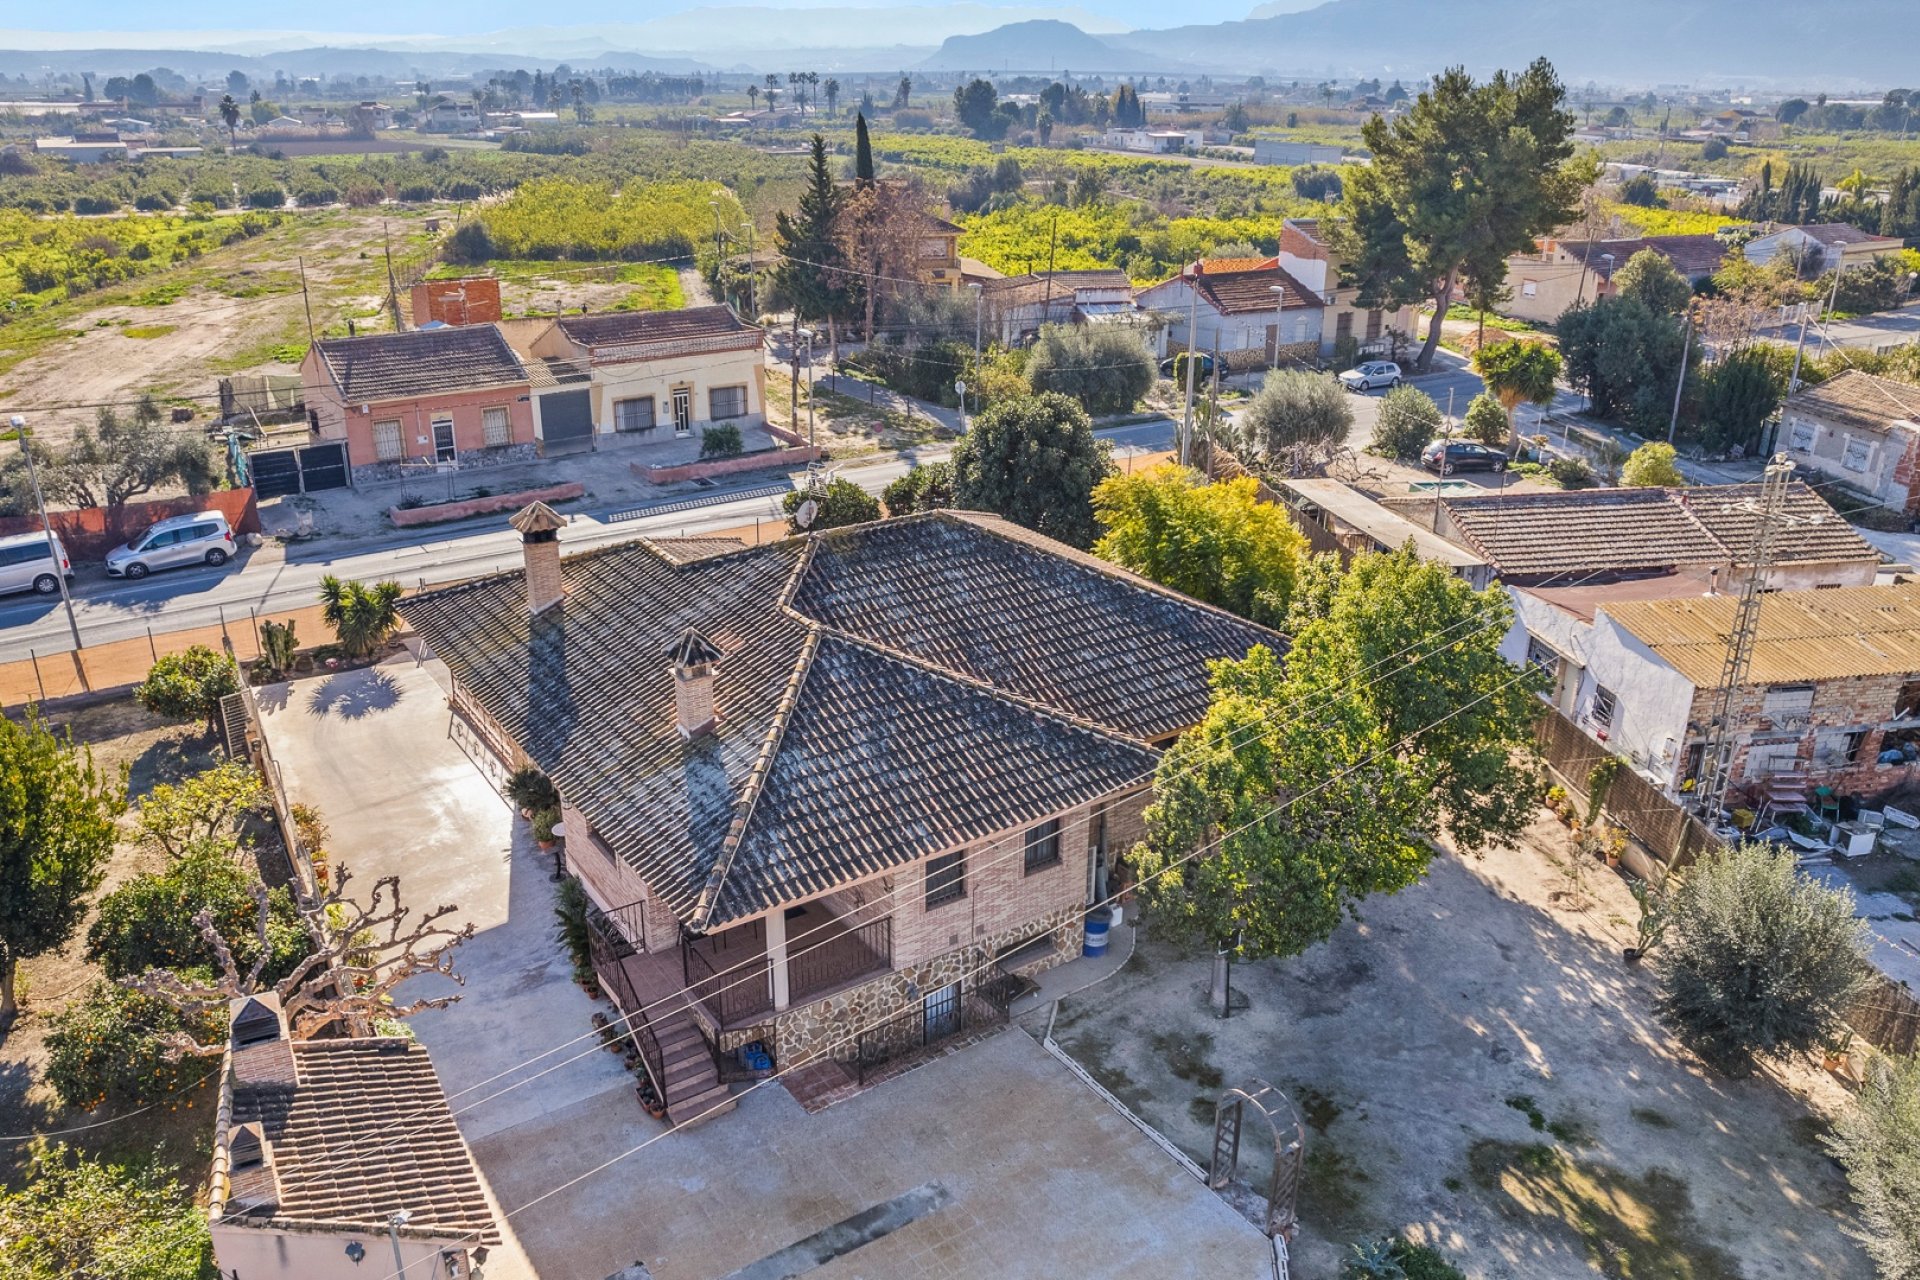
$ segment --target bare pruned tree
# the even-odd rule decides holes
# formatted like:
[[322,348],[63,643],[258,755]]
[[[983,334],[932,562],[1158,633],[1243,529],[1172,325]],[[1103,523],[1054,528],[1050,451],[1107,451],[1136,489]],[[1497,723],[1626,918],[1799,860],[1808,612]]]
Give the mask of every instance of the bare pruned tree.
[[[443,904],[413,919],[413,910],[403,904],[397,875],[377,879],[365,905],[345,895],[350,872],[339,865],[331,888],[323,896],[296,895],[298,915],[314,946],[313,952],[270,990],[279,998],[294,1039],[310,1039],[341,1023],[352,1036],[370,1035],[376,1019],[408,1017],[421,1011],[446,1007],[461,998],[457,993],[394,1003],[393,990],[411,978],[435,973],[463,986],[464,980],[452,967],[452,950],[475,934],[472,922],[456,929],[442,922],[459,908]],[[269,901],[267,886],[256,881],[252,889],[257,908],[255,926],[260,939],[259,958],[243,973],[206,907],[195,914],[195,922],[219,964],[212,981],[190,980],[170,970],[156,969],[124,981],[127,986],[162,1000],[187,1014],[223,1011],[233,999],[261,993],[261,973],[268,957]],[[217,1056],[225,1044],[205,1045],[177,1032],[167,1042],[175,1051],[200,1056]]]

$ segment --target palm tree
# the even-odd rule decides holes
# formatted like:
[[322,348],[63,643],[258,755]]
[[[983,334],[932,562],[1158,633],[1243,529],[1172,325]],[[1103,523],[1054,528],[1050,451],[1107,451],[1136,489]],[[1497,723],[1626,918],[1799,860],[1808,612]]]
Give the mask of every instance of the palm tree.
[[341,647],[350,659],[361,660],[372,657],[391,636],[398,626],[397,603],[403,591],[398,581],[383,581],[370,586],[356,580],[343,581],[330,573],[322,578],[320,595],[323,606],[323,620],[332,628]]
[[841,90],[841,86],[838,80],[830,77],[825,82],[823,88],[828,110],[830,115],[835,112],[838,98]]
[[218,107],[221,118],[229,130],[230,146],[235,145],[237,125],[241,114],[239,105],[230,93],[223,96]]
[[808,95],[810,102],[817,104],[818,100],[818,88],[822,79],[817,71],[804,72],[803,78],[808,88]]
[[749,84],[746,89],[750,102],[750,110],[756,109],[760,94],[760,87],[756,84]]

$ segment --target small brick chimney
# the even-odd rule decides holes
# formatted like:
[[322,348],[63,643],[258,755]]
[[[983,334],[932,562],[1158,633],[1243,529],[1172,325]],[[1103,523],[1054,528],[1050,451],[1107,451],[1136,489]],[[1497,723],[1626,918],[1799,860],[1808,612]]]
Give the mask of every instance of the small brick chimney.
[[718,649],[692,628],[688,628],[668,651],[674,682],[677,729],[688,741],[710,732],[717,722],[714,692],[715,671],[721,655]]
[[298,1085],[291,1039],[278,996],[269,991],[230,1001],[230,1050],[235,1088],[291,1091]]
[[538,615],[562,601],[563,587],[557,533],[568,521],[542,501],[535,501],[510,517],[510,525],[521,533],[528,606],[530,614]]

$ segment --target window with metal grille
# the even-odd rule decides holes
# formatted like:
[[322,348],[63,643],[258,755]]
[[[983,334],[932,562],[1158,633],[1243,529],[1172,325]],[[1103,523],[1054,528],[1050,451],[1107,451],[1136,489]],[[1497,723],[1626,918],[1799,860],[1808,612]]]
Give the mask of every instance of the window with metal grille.
[[1349,311],[1339,313],[1336,322],[1336,339],[1351,337],[1353,326],[1353,313]]
[[930,909],[963,899],[966,895],[965,872],[965,855],[963,851],[928,859],[926,872],[925,908]]
[[1032,828],[1025,833],[1024,850],[1024,874],[1030,874],[1057,865],[1061,862],[1061,824],[1059,818],[1052,818]]
[[1814,447],[1817,437],[1817,427],[1810,423],[1794,423],[1791,429],[1789,439],[1789,449],[1796,452],[1810,452]]
[[1528,665],[1539,670],[1551,679],[1557,679],[1560,670],[1561,656],[1557,651],[1537,639],[1529,637],[1526,658]]
[[1868,470],[1872,451],[1869,442],[1863,440],[1848,439],[1844,447],[1841,465],[1849,470],[1862,473]]
[[500,447],[508,445],[511,441],[509,410],[504,406],[484,408],[482,412],[483,442],[486,447]]
[[747,414],[747,388],[743,385],[711,388],[709,394],[711,420],[718,420],[742,417]]
[[377,459],[382,461],[397,460],[403,456],[403,452],[400,421],[395,420],[374,422],[372,429]]
[[1613,727],[1617,711],[1617,699],[1614,693],[1603,686],[1596,685],[1588,717],[1596,730],[1603,732],[1610,731]]
[[1381,334],[1383,325],[1383,309],[1371,309],[1367,314],[1365,335],[1367,340],[1371,341],[1379,338]]
[[656,425],[654,397],[649,396],[615,401],[613,406],[616,432],[642,432],[652,430]]

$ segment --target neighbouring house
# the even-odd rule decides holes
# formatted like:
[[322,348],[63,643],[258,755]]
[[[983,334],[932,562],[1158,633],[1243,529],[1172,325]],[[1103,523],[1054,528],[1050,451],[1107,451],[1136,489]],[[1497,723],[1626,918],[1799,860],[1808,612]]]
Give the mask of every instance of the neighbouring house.
[[482,114],[470,103],[443,101],[434,104],[426,110],[418,126],[422,131],[451,133],[477,131],[483,126]]
[[466,1280],[502,1242],[496,1216],[425,1048],[406,1036],[293,1040],[277,997],[270,992],[233,1000],[215,1120],[208,1214],[218,1274],[248,1280],[366,1280],[369,1270],[386,1275],[395,1259],[411,1274],[441,1280]]
[[[1562,586],[1664,576],[1684,571],[1725,584],[1748,565],[1759,516],[1760,483],[1747,483],[1685,489],[1621,488],[1387,498],[1382,504],[1485,559],[1506,586]],[[1802,481],[1791,482],[1785,505],[1786,527],[1776,534],[1766,587],[1773,590],[1872,584],[1878,570],[1880,555],[1817,493]]]
[[1314,164],[1339,164],[1343,158],[1344,152],[1341,146],[1279,139],[1255,137],[1253,145],[1253,160],[1260,164],[1295,166]]
[[[1756,808],[1767,798],[1805,804],[1809,788],[1827,786],[1837,793],[1877,795],[1912,781],[1920,766],[1920,583],[1827,590],[1782,590],[1763,595],[1748,676],[1733,703],[1732,804]],[[1677,797],[1704,771],[1705,730],[1713,722],[1738,596],[1694,591],[1682,596],[1601,601],[1585,623],[1566,628],[1564,642],[1577,650],[1578,672],[1561,690],[1562,709],[1650,781]],[[1554,670],[1562,655],[1537,644],[1508,656]],[[1518,598],[1548,609],[1523,589]]]
[[345,441],[355,480],[391,478],[409,464],[469,467],[534,456],[536,435],[528,372],[496,326],[475,324],[315,342],[301,364],[303,395],[319,439]]
[[1800,467],[1829,477],[1871,500],[1911,517],[1920,517],[1920,389],[1850,368],[1824,382],[1803,387],[1787,398],[1782,409],[1778,442]]
[[1613,294],[1612,275],[1641,250],[1652,250],[1668,260],[1680,275],[1696,287],[1718,270],[1727,251],[1726,245],[1712,235],[1672,235],[1590,240],[1541,239],[1535,251],[1508,257],[1507,285],[1511,296],[1499,306],[1501,313],[1540,324],[1551,324],[1577,303]]
[[1312,361],[1321,354],[1324,304],[1317,292],[1281,268],[1272,258],[1255,263],[1246,259],[1197,260],[1172,279],[1135,291],[1135,305],[1157,317],[1158,356],[1188,349],[1190,328],[1194,351],[1217,354],[1228,369],[1239,370],[1271,365],[1281,360]]
[[1142,318],[1129,277],[1119,269],[1094,269],[1021,275],[985,282],[982,303],[987,315],[984,327],[1004,346],[1017,346],[1032,340],[1044,324],[1129,322]]
[[1418,316],[1411,304],[1392,310],[1361,305],[1358,286],[1342,282],[1342,262],[1319,219],[1286,218],[1282,223],[1277,260],[1280,267],[1319,296],[1322,306],[1319,355],[1332,356],[1347,342],[1357,343],[1360,356],[1392,355],[1397,342],[1412,336]]
[[1296,525],[1303,530],[1314,553],[1337,553],[1345,563],[1360,554],[1396,551],[1411,542],[1422,559],[1441,564],[1477,590],[1492,584],[1494,573],[1492,565],[1478,554],[1411,521],[1341,481],[1328,478],[1281,478],[1275,479],[1279,497]]
[[446,280],[429,280],[414,284],[410,292],[410,320],[417,327],[433,322],[454,326],[499,322],[502,318],[499,281],[492,277],[480,276]]
[[744,427],[764,425],[764,371],[761,329],[742,321],[724,304],[671,310],[558,317],[525,344],[530,369],[542,365],[556,380],[555,387],[541,389],[535,400],[535,421],[543,439],[575,441],[583,407],[590,436],[623,433],[649,439],[662,429],[684,437],[715,423],[730,422]]
[[1845,223],[1787,226],[1747,241],[1743,251],[1749,261],[1763,266],[1783,251],[1793,254],[1801,263],[1801,275],[1809,276],[1833,270],[1864,266],[1902,251],[1905,242],[1900,238],[1871,234]]
[[375,130],[387,130],[394,128],[393,110],[389,105],[375,100],[363,100],[350,110],[350,117],[354,123]]
[[1139,840],[1154,767],[1164,747],[1206,714],[1209,664],[1285,638],[981,512],[945,511],[848,527],[736,550],[704,540],[641,541],[562,557],[563,517],[536,503],[512,518],[523,539],[524,569],[407,599],[405,619],[451,673],[452,705],[508,763],[542,768],[561,793],[566,867],[587,890],[601,982],[641,1022],[644,1053],[665,1063],[669,1119],[726,1105],[718,1066],[754,1045],[781,1069],[838,1061],[859,1073],[962,1028],[1004,1017],[1008,974],[1034,972],[1078,953],[1088,904],[1105,899],[1117,857]]
[[128,155],[127,143],[110,138],[105,140],[86,140],[69,137],[46,137],[34,139],[35,154],[67,160],[79,164],[87,164],[126,159]]
[[963,261],[956,245],[964,229],[943,218],[928,213],[924,220],[924,228],[917,250],[916,274],[924,284],[948,289],[959,289],[964,283]]
[[1182,130],[1139,127],[1109,126],[1102,138],[1105,146],[1113,149],[1147,153],[1172,153],[1181,151],[1189,145],[1189,134]]

